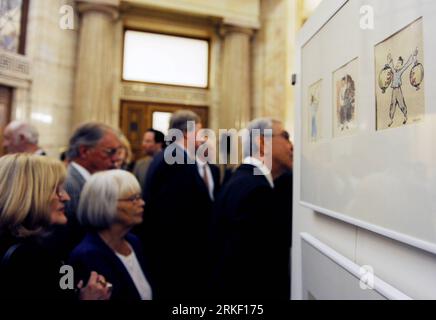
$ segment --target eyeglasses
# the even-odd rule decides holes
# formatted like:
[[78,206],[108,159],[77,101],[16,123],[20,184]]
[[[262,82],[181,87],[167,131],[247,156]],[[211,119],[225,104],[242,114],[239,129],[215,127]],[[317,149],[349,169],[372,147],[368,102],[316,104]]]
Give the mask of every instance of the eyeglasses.
[[120,151],[121,147],[117,147],[119,148],[102,148],[102,150],[108,157],[112,157]]
[[127,198],[123,198],[117,200],[119,201],[125,201],[134,202],[142,200],[142,196],[140,194],[136,194],[134,195],[133,195]]

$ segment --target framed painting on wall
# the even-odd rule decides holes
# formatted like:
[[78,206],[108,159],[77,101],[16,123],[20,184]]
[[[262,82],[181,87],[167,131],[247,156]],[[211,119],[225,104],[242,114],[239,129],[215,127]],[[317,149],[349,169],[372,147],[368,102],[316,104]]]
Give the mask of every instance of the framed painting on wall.
[[308,97],[309,104],[308,108],[309,114],[309,120],[308,124],[310,141],[313,143],[317,142],[321,137],[321,131],[322,133],[321,126],[322,113],[321,104],[321,98],[322,80],[320,80],[310,86],[309,91],[309,99]]
[[408,124],[417,122],[422,120],[425,114],[424,67],[422,63],[424,59],[423,32],[422,25],[423,27],[422,17],[382,42],[376,45],[375,50],[375,71],[378,76],[376,80],[376,113],[377,117],[376,126],[377,130],[400,127]]
[[358,59],[356,58],[340,68],[333,73],[333,95],[334,99],[333,104],[333,136],[336,137],[353,134],[357,129],[357,96],[356,92],[358,88],[358,84],[357,80],[358,76]]

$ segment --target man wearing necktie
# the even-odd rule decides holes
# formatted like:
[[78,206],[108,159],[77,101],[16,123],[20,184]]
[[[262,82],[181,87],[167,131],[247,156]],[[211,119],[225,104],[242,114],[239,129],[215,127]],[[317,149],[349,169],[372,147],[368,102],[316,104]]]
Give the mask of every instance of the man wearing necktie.
[[219,190],[220,180],[220,171],[218,166],[210,163],[209,159],[214,157],[209,157],[209,154],[212,154],[212,150],[213,146],[206,138],[204,141],[198,141],[198,147],[202,146],[203,152],[197,152],[196,162],[197,164],[198,172],[204,183],[209,193],[211,199],[213,202]]
[[[174,113],[170,120],[170,129],[176,129],[181,133],[172,144],[154,158],[150,165],[145,184],[144,191],[145,208],[143,224],[138,234],[141,238],[146,256],[150,266],[150,274],[154,295],[157,300],[168,299],[204,299],[208,273],[208,234],[211,217],[212,203],[214,186],[209,165],[203,160],[204,166],[197,164],[195,152],[204,141],[199,141],[196,136],[201,127],[200,119],[194,112],[182,110]],[[167,161],[176,158],[181,161]],[[190,147],[194,139],[195,147]],[[203,173],[206,172],[206,178]]]

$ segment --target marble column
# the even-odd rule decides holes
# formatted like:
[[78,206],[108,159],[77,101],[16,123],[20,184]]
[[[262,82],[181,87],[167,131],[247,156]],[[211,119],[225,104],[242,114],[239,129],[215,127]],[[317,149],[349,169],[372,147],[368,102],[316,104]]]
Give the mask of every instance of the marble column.
[[108,124],[115,125],[112,115],[112,108],[115,92],[116,84],[119,79],[116,79],[116,68],[120,61],[115,61],[116,53],[115,39],[116,23],[119,16],[118,8],[120,0],[76,0],[77,5],[80,15],[80,30],[77,63],[77,69],[75,83],[75,97],[73,115],[73,126],[86,121],[100,121]]
[[296,71],[294,64],[296,48],[295,47],[297,30],[299,26],[297,22],[301,19],[297,4],[301,0],[269,0],[261,2],[261,29],[257,32],[252,44],[253,48],[253,86],[252,93],[253,117],[259,117],[270,116],[282,120],[287,130],[293,133],[294,123],[294,88],[291,84],[292,73]]
[[238,129],[245,127],[247,123],[251,120],[251,67],[251,37],[253,34],[253,30],[234,26],[224,26],[220,32],[224,38],[223,43],[222,81],[222,93],[219,127],[223,129],[235,128]]

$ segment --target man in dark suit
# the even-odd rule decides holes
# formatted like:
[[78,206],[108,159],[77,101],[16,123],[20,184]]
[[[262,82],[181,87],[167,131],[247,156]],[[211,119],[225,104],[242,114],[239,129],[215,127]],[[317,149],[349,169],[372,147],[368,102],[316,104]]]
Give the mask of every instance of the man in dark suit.
[[118,159],[117,151],[121,146],[117,131],[111,127],[101,123],[91,122],[84,124],[77,128],[70,139],[67,157],[70,161],[68,167],[66,180],[64,186],[71,199],[70,201],[65,204],[65,210],[68,220],[67,230],[62,237],[64,239],[63,245],[67,255],[81,240],[85,233],[79,225],[77,221],[76,214],[81,192],[85,183],[90,176],[96,172],[115,168],[115,164]]
[[265,118],[252,121],[247,128],[244,143],[244,158],[243,163],[233,174],[229,181],[224,185],[216,202],[212,235],[213,268],[211,288],[214,298],[247,299],[288,299],[286,284],[284,289],[283,283],[286,279],[287,260],[289,256],[289,250],[286,240],[286,219],[284,214],[275,208],[276,200],[274,192],[274,180],[292,167],[292,145],[289,140],[289,136],[279,121]]
[[144,189],[145,211],[143,224],[138,235],[142,238],[144,250],[150,264],[150,275],[155,286],[154,295],[155,299],[203,299],[207,273],[207,234],[211,216],[212,200],[210,191],[200,173],[196,161],[195,151],[203,141],[196,141],[197,133],[201,127],[200,119],[195,113],[188,111],[178,111],[171,116],[169,138],[174,137],[175,141],[162,152],[155,157],[149,168]]

